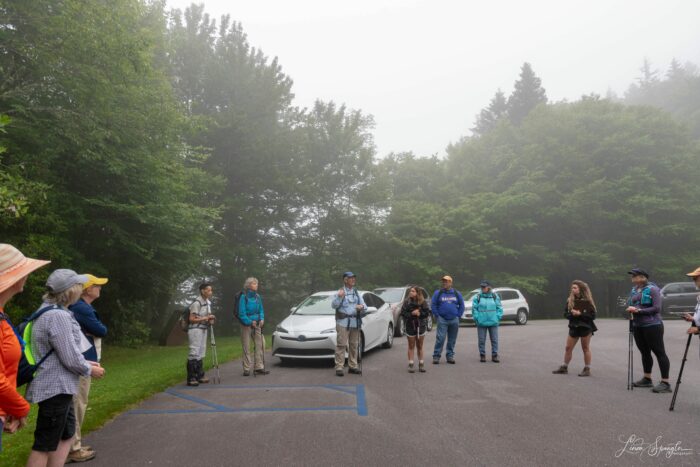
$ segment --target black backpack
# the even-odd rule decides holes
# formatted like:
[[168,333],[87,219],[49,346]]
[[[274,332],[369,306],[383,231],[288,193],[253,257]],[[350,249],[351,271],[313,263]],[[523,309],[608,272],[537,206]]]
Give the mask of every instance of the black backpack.
[[179,327],[183,332],[187,332],[189,328],[190,322],[190,308],[195,301],[194,299],[187,307],[183,309],[180,316],[178,320]]
[[31,338],[33,322],[46,312],[55,309],[62,309],[55,305],[50,305],[39,310],[23,320],[15,332],[20,343],[22,350],[17,375],[17,382],[16,386],[20,387],[32,381],[39,366],[53,353],[54,349],[52,347],[38,362],[34,359],[31,349]]

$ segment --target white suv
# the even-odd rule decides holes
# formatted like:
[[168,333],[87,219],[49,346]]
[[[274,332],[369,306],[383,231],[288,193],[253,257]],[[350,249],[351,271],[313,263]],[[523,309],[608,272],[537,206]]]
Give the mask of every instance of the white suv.
[[[503,309],[503,315],[501,321],[512,319],[516,324],[523,325],[527,323],[530,313],[529,306],[524,296],[519,290],[511,288],[495,288],[492,290],[500,296]],[[480,292],[480,289],[476,289],[465,295],[465,311],[460,320],[473,323],[472,312],[472,300],[475,295]]]

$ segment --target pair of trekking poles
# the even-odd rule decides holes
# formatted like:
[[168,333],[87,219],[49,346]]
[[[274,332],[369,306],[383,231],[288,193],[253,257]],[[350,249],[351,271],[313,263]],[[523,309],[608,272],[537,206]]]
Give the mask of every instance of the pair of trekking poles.
[[[674,410],[678,392],[688,353],[692,338],[694,334],[688,334],[687,340],[679,372],[673,394],[669,409],[670,412]],[[630,318],[629,329],[629,342],[628,365],[628,378],[627,389],[632,391],[634,387],[633,374],[633,322]],[[695,326],[695,323],[691,324],[691,328]]]

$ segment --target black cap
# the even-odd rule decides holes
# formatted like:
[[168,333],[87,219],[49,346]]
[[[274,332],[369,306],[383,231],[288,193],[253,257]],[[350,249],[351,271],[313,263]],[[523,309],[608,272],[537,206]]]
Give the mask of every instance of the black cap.
[[482,280],[480,284],[480,287],[492,287],[492,285],[489,281],[485,280]]
[[631,275],[633,276],[637,276],[641,275],[647,277],[645,278],[649,278],[649,274],[644,270],[640,268],[634,268],[627,272]]

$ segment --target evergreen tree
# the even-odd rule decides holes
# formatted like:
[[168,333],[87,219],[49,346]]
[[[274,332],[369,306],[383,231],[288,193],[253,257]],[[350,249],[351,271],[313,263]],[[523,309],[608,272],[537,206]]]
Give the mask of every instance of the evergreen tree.
[[547,98],[545,90],[541,85],[541,79],[535,75],[530,64],[526,62],[522,66],[519,79],[515,83],[515,88],[508,100],[508,114],[511,121],[515,124],[520,124],[525,117],[539,104],[547,103]]
[[491,131],[498,123],[502,118],[507,116],[508,112],[508,105],[507,100],[503,92],[499,89],[491,100],[488,107],[482,109],[476,120],[475,125],[471,130],[475,135],[483,135]]

